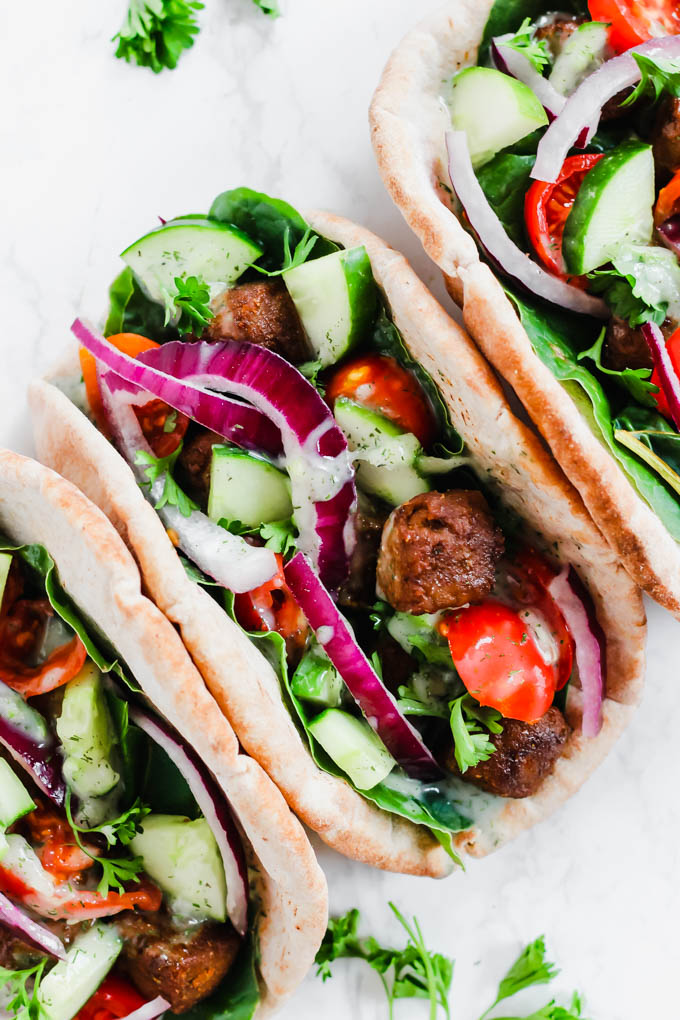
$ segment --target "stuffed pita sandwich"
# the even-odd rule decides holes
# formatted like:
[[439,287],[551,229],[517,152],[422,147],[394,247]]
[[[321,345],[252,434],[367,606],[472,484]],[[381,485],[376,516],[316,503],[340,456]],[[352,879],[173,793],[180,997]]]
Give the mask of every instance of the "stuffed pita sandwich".
[[325,929],[327,910],[326,884],[300,824],[258,764],[240,752],[235,734],[212,700],[172,625],[140,591],[140,578],[133,559],[105,517],[74,486],[44,466],[8,451],[0,451],[0,810],[0,931],[3,973],[0,1000],[4,1016],[37,1015],[52,1020],[116,1015],[147,1018],[178,1013],[194,1020],[238,1020],[267,1015],[296,988],[310,966]]
[[671,72],[680,59],[680,22],[673,4],[613,4],[592,0],[560,14],[546,2],[514,4],[453,0],[406,37],[392,55],[373,99],[371,117],[374,145],[383,179],[400,210],[440,269],[474,339],[516,392],[593,517],[637,583],[674,614],[680,613],[680,381],[680,269],[678,265],[677,214],[680,209],[680,105]]
[[246,751],[262,764],[301,819],[338,851],[382,868],[434,876],[447,873],[460,848],[482,855],[549,813],[581,784],[626,725],[639,693],[643,664],[644,617],[639,594],[593,525],[577,495],[535,437],[514,418],[488,366],[397,253],[366,231],[333,216],[314,214],[306,221],[289,205],[245,188],[219,195],[208,217],[175,218],[131,245],[124,256],[128,266],[114,284],[105,335],[79,321],[73,327],[79,343],[49,379],[32,386],[31,401],[39,455],[82,488],[105,511],[135,553],[150,594],[174,624]]

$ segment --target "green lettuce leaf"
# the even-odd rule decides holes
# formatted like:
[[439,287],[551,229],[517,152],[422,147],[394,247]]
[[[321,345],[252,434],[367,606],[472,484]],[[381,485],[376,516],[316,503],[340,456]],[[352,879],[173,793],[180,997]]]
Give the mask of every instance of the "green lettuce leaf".
[[123,332],[137,333],[154,339],[160,342],[177,339],[180,333],[173,327],[165,324],[165,306],[151,300],[145,295],[129,267],[125,267],[109,287],[109,308],[103,335],[109,336]]
[[615,370],[607,368],[602,362],[602,349],[607,331],[603,328],[593,346],[577,355],[578,362],[588,357],[594,362],[599,371],[611,377],[621,386],[628,391],[635,400],[647,407],[656,407],[654,394],[658,393],[658,387],[649,381],[652,373],[650,369],[636,369],[626,368],[622,370]]

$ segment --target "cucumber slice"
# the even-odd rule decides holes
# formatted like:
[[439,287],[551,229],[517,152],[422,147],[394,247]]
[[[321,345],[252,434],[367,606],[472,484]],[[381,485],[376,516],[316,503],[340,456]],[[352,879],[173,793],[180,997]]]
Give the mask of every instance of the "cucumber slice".
[[651,240],[653,225],[652,207],[655,199],[654,180],[654,164],[651,146],[638,141],[627,141],[603,157],[585,176],[565,225],[563,241],[563,252],[567,270],[572,274],[583,275],[609,262],[624,245],[637,242],[646,243]]
[[373,321],[376,309],[377,291],[368,255],[364,246],[337,251],[284,272],[282,277],[295,306],[316,359],[325,367],[335,363],[352,349],[360,340]]
[[532,132],[548,123],[547,116],[543,107],[530,88],[523,83],[495,69],[483,67],[470,67],[461,71],[453,77],[451,94],[448,104],[453,128],[466,132],[472,164],[476,168],[487,162],[502,149],[517,142]]
[[398,506],[418,494],[429,491],[430,485],[417,468],[418,457],[423,453],[418,439],[411,433],[405,431],[385,417],[344,397],[340,397],[335,401],[334,412],[335,418],[345,435],[358,463],[356,474],[358,484],[367,492],[378,496],[394,506]]
[[143,819],[140,830],[130,843],[132,853],[142,858],[144,870],[170,898],[170,907],[176,915],[195,920],[212,919],[223,922],[226,918],[226,883],[224,869],[217,844],[207,821],[203,817],[193,821],[184,816],[152,814]]
[[233,446],[217,445],[213,447],[208,505],[208,517],[217,522],[222,519],[239,521],[248,527],[254,528],[264,523],[283,520],[290,517],[293,511],[289,477],[267,460],[245,452]]
[[92,662],[88,661],[78,675],[65,686],[61,714],[55,723],[65,756],[63,767],[64,778],[77,796],[85,801],[103,796],[113,790],[121,778],[112,761],[116,739],[100,673]]
[[262,249],[237,228],[203,217],[172,219],[143,236],[123,251],[121,257],[131,269],[147,294],[152,300],[163,303],[167,295],[176,293],[175,278],[192,275],[202,278],[213,292],[231,286],[242,274],[248,266],[262,254]]
[[313,648],[305,654],[291,680],[291,690],[295,696],[320,707],[338,707],[341,703],[344,690],[344,682],[324,651],[318,646]]
[[41,981],[36,997],[42,1020],[71,1020],[92,996],[111,969],[122,948],[122,940],[114,925],[95,922],[89,930],[77,936],[67,953],[65,960],[58,962]]
[[1,605],[12,561],[12,553],[0,553],[0,603]]
[[564,95],[570,95],[586,77],[604,63],[608,47],[608,25],[600,22],[586,22],[568,37],[556,59],[549,77],[549,81],[557,91]]
[[23,784],[5,759],[0,759],[0,827],[6,829],[17,820],[32,811],[36,806]]
[[369,790],[384,780],[397,763],[367,722],[338,709],[332,708],[323,712],[309,724],[309,730],[331,758],[350,778],[358,790]]

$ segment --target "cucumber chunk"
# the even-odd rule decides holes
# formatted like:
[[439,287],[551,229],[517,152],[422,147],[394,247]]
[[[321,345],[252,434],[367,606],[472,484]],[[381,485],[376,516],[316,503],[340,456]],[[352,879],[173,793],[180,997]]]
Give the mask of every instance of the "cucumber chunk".
[[77,936],[67,953],[65,960],[59,962],[43,977],[36,996],[42,1020],[71,1020],[88,1001],[111,969],[122,948],[122,940],[114,925],[95,922],[89,930]]
[[417,463],[422,451],[420,443],[416,436],[403,430],[387,418],[344,397],[340,397],[335,401],[334,414],[337,422],[345,435],[358,463],[356,474],[358,484],[367,492],[378,496],[394,506],[398,506],[418,494],[429,491],[431,486],[418,470]]
[[113,764],[113,759],[116,740],[100,673],[94,663],[87,661],[80,673],[65,686],[61,714],[56,723],[57,733],[62,745],[65,756],[63,766],[64,778],[75,794],[84,801],[101,797],[113,790],[120,780],[120,776]]
[[6,759],[0,759],[0,828],[6,829],[17,820],[35,809],[36,805],[21,781],[16,775]]
[[283,273],[282,278],[294,303],[315,357],[324,367],[334,364],[349,352],[360,340],[373,321],[376,309],[377,291],[368,255],[364,246],[338,251],[305,263]]
[[140,830],[129,844],[133,854],[142,858],[144,870],[170,898],[170,907],[175,914],[190,919],[198,920],[210,918],[219,921],[226,920],[226,883],[224,869],[217,844],[207,821],[203,817],[193,821],[185,816],[152,814],[144,818]]
[[603,157],[585,176],[565,225],[563,241],[563,252],[567,270],[572,274],[583,275],[609,262],[623,246],[632,243],[646,243],[651,240],[653,225],[652,207],[655,199],[654,180],[654,164],[651,146],[638,141],[627,141]]
[[555,60],[549,79],[554,88],[563,95],[570,95],[590,73],[594,72],[604,62],[608,48],[608,25],[600,22],[586,22],[568,37]]
[[452,82],[452,91],[448,104],[453,128],[466,132],[472,164],[476,168],[487,162],[502,149],[517,142],[532,132],[548,123],[547,116],[543,107],[531,89],[523,83],[495,69],[483,67],[469,67],[456,74]]
[[262,524],[285,519],[291,516],[293,509],[288,476],[267,460],[245,452],[233,446],[217,445],[213,447],[208,505],[208,516],[217,523],[220,519],[237,520],[249,527],[257,527]]
[[12,553],[0,553],[0,605],[2,601],[12,561]]
[[331,758],[350,778],[358,790],[369,790],[385,779],[395,766],[395,760],[367,722],[338,709],[332,708],[323,712],[309,724],[309,730]]
[[122,252],[121,257],[132,270],[145,291],[152,300],[163,303],[168,295],[176,293],[175,278],[192,275],[202,278],[213,292],[231,286],[262,253],[262,249],[238,228],[199,216],[191,218],[181,217],[161,225],[139,239]]
[[328,657],[320,646],[315,646],[304,655],[291,680],[291,690],[295,696],[314,705],[321,707],[338,707],[341,703],[344,690],[344,682],[331,662]]

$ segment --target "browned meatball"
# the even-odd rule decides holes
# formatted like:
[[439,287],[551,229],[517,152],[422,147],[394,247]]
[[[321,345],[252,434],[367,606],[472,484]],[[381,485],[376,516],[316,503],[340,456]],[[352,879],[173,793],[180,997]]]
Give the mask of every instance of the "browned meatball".
[[376,571],[382,531],[387,514],[371,509],[359,509],[354,520],[356,543],[350,559],[349,575],[338,592],[338,604],[345,608],[370,608],[376,600]]
[[583,17],[578,17],[558,13],[538,26],[535,32],[535,38],[547,41],[550,50],[554,57],[558,55],[569,37],[587,20]]
[[[540,720],[532,724],[510,719],[503,719],[503,733],[490,737],[496,749],[487,761],[469,769],[461,776],[465,780],[471,782],[488,792],[502,797],[521,798],[533,795],[552,771],[556,761],[563,751],[571,730],[560,710],[553,705]],[[459,772],[452,747],[446,757],[445,766],[453,772]]]
[[211,340],[232,339],[253,343],[274,351],[293,363],[305,361],[309,356],[309,350],[305,335],[294,305],[283,283],[278,279],[241,284],[220,294],[214,304],[215,317],[207,328],[207,335]]
[[213,992],[223,980],[232,965],[240,947],[240,940],[232,926],[206,923],[186,931],[177,930],[166,915],[127,913],[120,915],[118,926],[124,940],[120,961],[139,991],[150,998],[161,995],[171,1003],[171,1011],[176,1014],[186,1012]]
[[385,598],[395,609],[416,614],[430,613],[482,599],[490,592],[494,584],[495,566],[504,549],[503,535],[495,524],[484,496],[480,492],[459,490],[444,493],[430,492],[416,496],[392,512],[383,530],[377,573],[378,586]]
[[[623,319],[614,316],[608,323],[603,350],[603,361],[606,367],[617,371],[621,371],[626,368],[637,369],[653,369],[654,365],[652,355],[639,327],[632,327]],[[666,319],[661,327],[662,332],[667,340],[674,331],[675,327],[671,319]]]
[[176,479],[181,488],[204,509],[207,504],[210,484],[210,477],[213,446],[226,443],[223,438],[212,432],[204,430],[185,441],[175,466]]
[[680,168],[680,99],[668,96],[660,104],[653,132],[652,140],[654,159],[657,171],[662,179],[666,179]]

